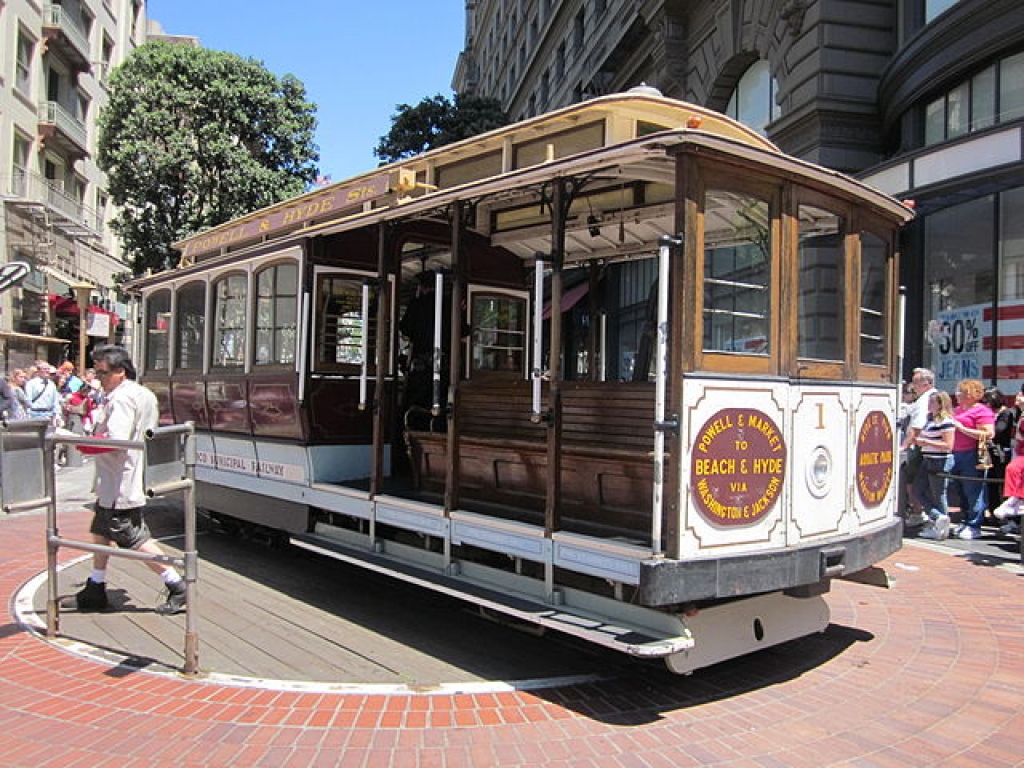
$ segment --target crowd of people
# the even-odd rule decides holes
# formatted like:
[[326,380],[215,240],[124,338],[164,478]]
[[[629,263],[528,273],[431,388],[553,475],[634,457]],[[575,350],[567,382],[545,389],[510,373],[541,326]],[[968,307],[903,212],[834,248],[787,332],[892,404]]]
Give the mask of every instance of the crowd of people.
[[[987,513],[1002,523],[1000,535],[1020,534],[1019,516],[1024,512],[1024,419],[1020,418],[1024,405],[1024,387],[1011,407],[1005,395],[997,388],[987,388],[980,380],[966,379],[957,382],[955,398],[936,388],[934,372],[925,368],[917,368],[903,391],[901,411],[901,451],[905,457],[901,470],[901,506],[908,527],[920,527],[919,538],[941,540],[953,536],[967,540],[980,538]],[[959,510],[959,523],[954,527],[950,510],[953,505]]]
[[49,420],[54,428],[63,427],[80,434],[91,434],[94,426],[94,411],[102,403],[103,390],[92,368],[86,369],[80,377],[73,362],[67,361],[56,367],[44,360],[38,360],[26,369],[18,368],[12,369],[6,379],[0,378],[0,413],[9,421],[31,418]]

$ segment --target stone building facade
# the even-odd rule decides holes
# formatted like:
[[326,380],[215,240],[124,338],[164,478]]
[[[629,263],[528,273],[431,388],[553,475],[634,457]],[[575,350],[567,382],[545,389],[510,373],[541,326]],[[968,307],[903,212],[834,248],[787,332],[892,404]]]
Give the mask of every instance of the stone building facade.
[[645,82],[667,95],[726,112],[764,133],[786,152],[865,179],[896,196],[915,198],[920,216],[906,231],[901,275],[907,288],[905,365],[935,367],[945,387],[968,375],[1015,389],[1024,377],[1024,252],[1023,230],[1016,222],[1024,219],[1024,167],[1022,163],[1024,6],[1019,0],[466,0],[466,42],[452,79],[455,91],[497,97],[514,119],[522,118],[597,95],[624,90]]

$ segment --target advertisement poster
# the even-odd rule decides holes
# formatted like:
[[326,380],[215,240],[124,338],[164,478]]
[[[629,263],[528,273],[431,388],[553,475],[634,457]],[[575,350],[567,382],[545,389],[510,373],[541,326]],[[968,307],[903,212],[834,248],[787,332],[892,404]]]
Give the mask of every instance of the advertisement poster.
[[[1024,379],[1024,302],[1002,302],[999,307],[999,319],[996,332],[998,339],[993,333],[993,312],[991,304],[982,304],[941,311],[929,325],[928,334],[933,350],[932,363],[936,376],[936,387],[954,393],[958,381],[967,378],[979,379],[987,384],[994,380],[1004,393],[1016,392]],[[993,369],[993,349],[999,350]]]

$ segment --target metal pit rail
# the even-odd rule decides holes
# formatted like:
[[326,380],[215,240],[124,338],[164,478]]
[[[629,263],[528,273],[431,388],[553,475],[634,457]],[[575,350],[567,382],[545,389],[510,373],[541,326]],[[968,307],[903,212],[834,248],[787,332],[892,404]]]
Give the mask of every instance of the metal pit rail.
[[[186,590],[184,657],[183,673],[190,676],[198,673],[197,583],[198,577],[198,555],[196,545],[196,515],[194,489],[196,447],[194,422],[148,429],[143,441],[115,440],[63,434],[48,434],[50,423],[45,419],[10,421],[3,419],[0,423],[0,497],[5,514],[46,507],[47,588],[46,633],[50,639],[59,635],[59,607],[57,572],[58,548],[64,547],[129,559],[162,563],[182,569]],[[55,463],[58,446],[88,446],[145,451],[145,492],[149,498],[180,492],[184,495],[184,547],[182,556],[157,555],[64,538],[58,531]]]

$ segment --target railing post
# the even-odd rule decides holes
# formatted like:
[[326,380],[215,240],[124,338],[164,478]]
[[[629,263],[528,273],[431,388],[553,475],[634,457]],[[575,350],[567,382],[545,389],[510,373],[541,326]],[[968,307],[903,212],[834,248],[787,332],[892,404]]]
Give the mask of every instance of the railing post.
[[57,572],[58,537],[56,488],[55,479],[55,461],[56,455],[55,444],[52,437],[47,437],[43,442],[44,462],[44,494],[47,499],[47,592],[46,633],[48,638],[55,638],[59,632],[59,602]]
[[183,673],[191,676],[199,673],[198,656],[197,600],[198,558],[196,538],[197,533],[194,480],[197,450],[196,445],[194,422],[186,422],[187,431],[184,437],[184,470],[186,485],[184,492],[185,543],[184,562],[184,575],[186,590],[185,641]]

